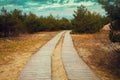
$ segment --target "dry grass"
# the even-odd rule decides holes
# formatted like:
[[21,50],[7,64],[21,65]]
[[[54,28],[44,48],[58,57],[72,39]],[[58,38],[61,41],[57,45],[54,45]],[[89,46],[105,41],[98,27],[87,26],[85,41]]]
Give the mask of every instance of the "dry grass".
[[64,68],[64,66],[62,62],[62,51],[61,53],[62,49],[62,45],[64,37],[62,36],[58,43],[57,44],[54,50],[52,57],[52,80],[68,80],[68,78],[66,74],[66,72]]
[[33,54],[43,45],[48,41],[59,32],[40,32],[42,33],[31,34],[23,35],[19,37],[13,38],[0,39],[0,80],[17,80],[18,77],[21,71],[24,67],[25,65]]
[[114,52],[114,50],[115,46],[117,48],[115,49],[120,48],[120,45],[116,44],[112,44],[109,40],[108,37],[108,33],[110,32],[106,31],[103,30],[95,34],[90,34],[72,35],[73,41],[76,48],[81,58],[96,72],[101,79],[102,80],[120,80],[120,63],[119,65],[120,59],[120,54]]

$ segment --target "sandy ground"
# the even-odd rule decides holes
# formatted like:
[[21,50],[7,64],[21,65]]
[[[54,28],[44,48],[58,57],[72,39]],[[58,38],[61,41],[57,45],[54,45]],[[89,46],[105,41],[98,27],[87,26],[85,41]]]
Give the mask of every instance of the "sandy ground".
[[[96,74],[98,74],[98,75],[101,79],[102,80],[120,80],[120,79],[115,77],[112,73],[111,71],[106,69],[106,66],[109,66],[110,63],[109,63],[112,57],[112,55],[113,57],[115,53],[112,53],[113,47],[112,49],[111,42],[109,40],[108,35],[109,31],[108,31],[103,30],[95,34],[73,34],[72,37],[75,47],[78,52],[80,56],[90,67],[91,68],[93,69]],[[120,46],[119,47],[120,49]]]
[[52,56],[52,80],[68,80],[68,78],[65,71],[64,66],[62,62],[62,56],[61,58],[62,54],[61,52],[62,48],[62,45],[64,37],[63,35],[62,37],[57,44]]
[[17,80],[17,79],[25,65],[29,60],[34,53],[39,50],[40,46],[41,47],[54,36],[59,32],[42,32],[40,33],[33,34],[23,35],[19,37],[15,38],[0,39],[0,80]]
[[110,29],[109,25],[111,24],[109,24],[105,25],[102,29],[103,30],[110,30]]

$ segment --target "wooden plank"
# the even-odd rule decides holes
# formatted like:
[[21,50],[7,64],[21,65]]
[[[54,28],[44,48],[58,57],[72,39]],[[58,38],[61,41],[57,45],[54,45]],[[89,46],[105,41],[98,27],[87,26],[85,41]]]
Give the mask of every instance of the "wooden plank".
[[65,35],[64,41],[62,47],[62,55],[63,63],[67,73],[69,80],[100,80],[93,72],[84,62],[78,55],[75,49],[70,35],[70,31],[67,31]]
[[17,79],[20,80],[51,80],[51,56],[56,45],[58,41],[64,32],[62,32],[60,33],[52,39],[47,43],[34,55],[33,56],[26,66],[23,70],[22,73],[21,73],[19,78]]

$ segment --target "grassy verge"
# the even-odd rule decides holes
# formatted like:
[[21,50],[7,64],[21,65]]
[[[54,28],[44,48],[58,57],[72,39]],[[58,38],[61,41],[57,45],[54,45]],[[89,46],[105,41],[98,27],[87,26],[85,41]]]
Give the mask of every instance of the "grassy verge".
[[54,36],[59,32],[39,32],[41,33],[31,34],[21,35],[20,37],[10,38],[1,38],[0,41],[0,80],[17,80],[18,77],[21,71],[24,67],[25,65],[29,60],[32,55],[41,47]]
[[110,32],[106,31],[102,31],[94,34],[86,34],[76,35],[72,35],[73,41],[76,48],[81,58],[96,72],[101,79],[102,80],[119,80],[120,78],[120,74],[119,76],[120,70],[120,66],[119,61],[120,63],[120,54],[116,53],[115,54],[114,47],[119,48],[120,48],[120,45],[116,44],[115,43],[113,47],[113,44],[109,41],[108,37],[108,33]]

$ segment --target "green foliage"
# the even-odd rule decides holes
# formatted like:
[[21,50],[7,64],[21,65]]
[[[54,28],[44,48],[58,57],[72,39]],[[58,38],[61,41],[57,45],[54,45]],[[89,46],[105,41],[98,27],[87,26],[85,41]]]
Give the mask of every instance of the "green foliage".
[[64,18],[61,19],[53,17],[54,16],[50,15],[47,17],[42,17],[44,16],[39,17],[34,14],[30,12],[29,14],[22,14],[22,11],[16,9],[12,11],[8,12],[7,11],[4,7],[3,7],[1,11],[0,18],[0,37],[4,37],[17,36],[22,33],[33,33],[41,31],[51,31],[60,30],[71,29],[71,25],[72,26],[70,21],[68,19]]
[[112,21],[109,23],[111,23],[111,27],[110,25],[111,29],[109,36],[110,35],[109,37],[111,41],[116,42],[120,42],[120,37],[119,39],[120,34],[113,33],[116,32],[120,32],[120,0],[98,0],[99,3],[103,5],[103,7],[106,11],[108,16],[110,17]]
[[27,15],[24,21],[26,31],[29,33],[32,33],[37,32],[38,23],[39,23],[35,14],[31,13],[28,14],[30,15]]
[[67,30],[72,28],[72,24],[71,23],[68,19],[64,18],[63,18],[59,20],[58,19],[59,27],[61,30]]
[[120,42],[120,34],[116,34],[111,31],[110,32],[109,37],[112,42]]
[[105,23],[106,25],[106,22],[102,22],[107,18],[96,13],[92,13],[85,8],[84,6],[81,6],[77,8],[77,11],[75,11],[73,17],[74,15],[74,19],[72,20],[73,28],[73,34],[74,32],[77,33],[93,33],[97,32],[102,28]]
[[111,22],[111,30],[116,31],[120,31],[120,20],[115,20]]
[[4,10],[4,6],[1,11],[0,19],[1,23],[0,26],[0,34],[1,32],[0,36],[5,37],[11,36],[15,36],[19,35],[19,30],[22,23],[21,18],[21,14],[22,16],[21,11],[17,10],[16,9],[10,12],[6,12],[8,11],[5,9]]
[[120,14],[119,16],[120,10],[120,0],[98,0],[98,2],[102,4],[104,9],[106,10],[108,16],[113,20],[120,20]]

